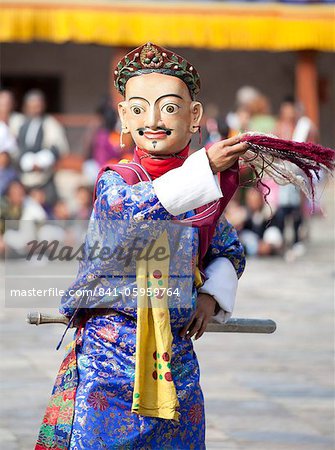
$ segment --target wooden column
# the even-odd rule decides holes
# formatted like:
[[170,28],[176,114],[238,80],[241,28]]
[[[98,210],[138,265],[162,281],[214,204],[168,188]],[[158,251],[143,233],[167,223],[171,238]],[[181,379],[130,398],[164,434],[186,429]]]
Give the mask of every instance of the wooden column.
[[318,128],[319,122],[319,109],[318,86],[318,77],[316,61],[317,51],[299,51],[297,55],[295,83],[296,98],[304,105],[305,113],[312,121]]

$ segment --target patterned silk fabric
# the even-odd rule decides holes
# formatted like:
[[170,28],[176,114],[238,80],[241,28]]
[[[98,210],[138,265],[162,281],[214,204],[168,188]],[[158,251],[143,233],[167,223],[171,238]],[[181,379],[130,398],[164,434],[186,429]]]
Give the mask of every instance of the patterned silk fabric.
[[35,450],[43,450],[47,449],[64,450],[68,449],[70,440],[74,409],[74,404],[78,381],[76,347],[80,340],[81,329],[75,333],[75,339],[66,347],[67,353],[62,363],[58,373],[50,400],[41,427]]
[[[179,227],[186,229],[170,239],[170,249],[175,249],[174,266],[169,268],[172,285],[173,275],[181,272],[184,254],[191,251],[192,268],[191,288],[187,296],[169,307],[171,331],[173,338],[171,352],[171,372],[178,398],[180,417],[178,421],[146,416],[132,412],[136,353],[137,297],[129,296],[126,304],[116,301],[110,315],[91,317],[75,342],[77,376],[73,416],[69,418],[66,429],[49,420],[48,427],[42,425],[39,441],[46,444],[37,450],[53,449],[64,450],[134,449],[171,450],[205,449],[205,423],[203,395],[199,383],[199,367],[192,340],[180,338],[179,332],[188,321],[196,306],[197,292],[194,281],[194,275],[199,243],[197,228]],[[116,172],[109,171],[103,174],[98,183],[97,198],[92,216],[92,221],[105,220],[109,229],[99,232],[109,236],[117,236],[117,240],[126,245],[129,234],[133,232],[131,219],[138,217],[150,221],[151,226],[143,229],[143,233],[156,233],[155,223],[165,224],[173,218],[163,207],[156,196],[151,182],[141,182],[129,187]],[[227,257],[234,267],[238,277],[243,273],[245,261],[243,250],[231,225],[222,216],[218,224],[206,257],[208,264],[216,257]],[[99,270],[107,271],[107,261],[103,267],[95,261],[81,262],[77,278],[70,288],[78,289],[87,286],[96,278]],[[67,293],[63,298],[60,312],[70,317],[76,308],[76,299]],[[63,440],[57,439],[63,445],[48,446],[47,434],[60,435],[64,433]],[[66,392],[66,377],[57,377],[58,391]],[[134,279],[122,278],[120,282],[123,287],[134,287]],[[106,298],[90,298],[91,304],[104,303]],[[178,279],[177,284],[183,292],[188,292],[182,279]],[[156,354],[157,368],[164,361],[161,354]],[[93,233],[89,232],[87,238],[88,246]],[[103,282],[113,284],[115,280],[111,278]],[[124,221],[127,226],[120,226],[120,221]],[[67,438],[70,445],[66,446]]]

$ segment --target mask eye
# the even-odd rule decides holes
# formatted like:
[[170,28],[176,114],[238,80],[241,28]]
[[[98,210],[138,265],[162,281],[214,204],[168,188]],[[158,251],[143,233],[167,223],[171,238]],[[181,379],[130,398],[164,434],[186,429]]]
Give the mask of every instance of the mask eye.
[[142,107],[141,109],[141,107],[136,105],[137,106],[133,106],[130,108],[132,112],[136,115],[138,115],[142,113],[144,111]]
[[176,113],[179,109],[180,107],[177,105],[172,103],[168,103],[170,104],[167,104],[162,107],[162,111],[168,113],[168,114],[172,114]]

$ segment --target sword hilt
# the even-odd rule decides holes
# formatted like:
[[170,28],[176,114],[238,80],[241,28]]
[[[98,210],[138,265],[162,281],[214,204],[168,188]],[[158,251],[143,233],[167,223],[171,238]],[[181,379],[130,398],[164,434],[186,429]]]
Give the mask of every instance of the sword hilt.
[[66,316],[62,315],[52,315],[41,313],[37,311],[33,311],[35,312],[29,312],[27,315],[26,321],[30,324],[38,325],[52,323],[60,323],[66,325],[68,324],[69,320]]
[[[272,334],[276,329],[276,324],[273,320],[269,319],[236,318],[228,320],[225,324],[221,324],[213,321],[207,324],[206,332],[219,332],[242,333],[253,333]],[[29,324],[42,325],[42,324],[59,323],[66,325],[69,323],[69,319],[63,315],[51,315],[38,312],[29,312],[26,319]]]

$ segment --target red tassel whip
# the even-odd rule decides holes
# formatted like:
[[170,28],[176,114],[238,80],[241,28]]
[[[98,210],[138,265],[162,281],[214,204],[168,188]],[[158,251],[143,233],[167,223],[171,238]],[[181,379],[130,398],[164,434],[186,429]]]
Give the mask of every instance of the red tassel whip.
[[[247,133],[241,136],[241,141],[249,144],[250,150],[247,151],[243,158],[248,165],[253,168],[259,178],[261,177],[255,168],[263,169],[264,172],[270,172],[275,181],[281,180],[281,185],[286,178],[286,183],[292,182],[304,190],[301,181],[301,176],[298,183],[294,183],[294,177],[290,170],[282,164],[278,164],[279,160],[292,163],[302,170],[308,178],[311,189],[312,198],[314,196],[313,177],[313,173],[319,179],[320,170],[323,169],[329,172],[335,168],[335,150],[317,144],[292,141],[282,139],[266,135],[254,133]],[[259,159],[263,160],[261,165]]]

